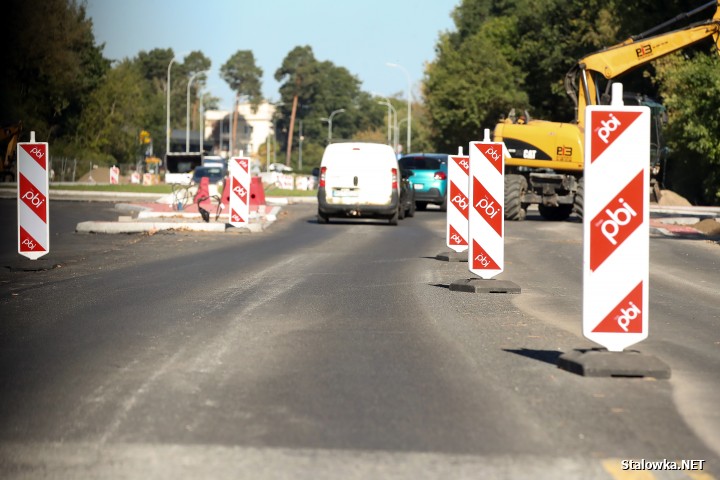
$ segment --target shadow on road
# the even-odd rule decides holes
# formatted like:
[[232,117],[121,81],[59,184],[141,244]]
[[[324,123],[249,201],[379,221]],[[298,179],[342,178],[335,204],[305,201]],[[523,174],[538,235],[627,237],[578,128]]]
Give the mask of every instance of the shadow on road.
[[553,366],[557,365],[558,359],[564,352],[555,351],[547,350],[539,350],[527,349],[523,348],[521,349],[503,349],[503,351],[516,354],[522,356],[547,363],[553,365]]

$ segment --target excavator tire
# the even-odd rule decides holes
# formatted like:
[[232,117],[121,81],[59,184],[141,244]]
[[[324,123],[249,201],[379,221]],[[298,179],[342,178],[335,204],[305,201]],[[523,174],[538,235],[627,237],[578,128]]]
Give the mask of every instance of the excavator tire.
[[507,174],[504,179],[505,199],[505,219],[511,221],[521,221],[525,219],[526,215],[526,210],[521,202],[527,190],[527,181],[523,175]]
[[581,220],[583,219],[584,211],[584,179],[582,178],[578,181],[578,185],[574,200],[573,211],[579,218]]

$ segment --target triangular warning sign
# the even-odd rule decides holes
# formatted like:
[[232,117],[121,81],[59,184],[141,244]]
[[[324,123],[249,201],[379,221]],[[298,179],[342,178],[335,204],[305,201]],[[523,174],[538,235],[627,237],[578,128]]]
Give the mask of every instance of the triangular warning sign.
[[500,270],[500,268],[497,264],[477,242],[473,240],[473,247],[471,255],[472,270]]
[[641,112],[633,111],[593,111],[591,114],[591,163],[595,161],[609,146],[613,144],[618,137],[641,115]]
[[452,225],[448,225],[449,229],[449,244],[457,246],[467,246],[468,244],[467,240],[461,235],[458,232]]
[[643,314],[642,310],[643,304],[643,283],[641,282],[592,330],[595,333],[643,333]]

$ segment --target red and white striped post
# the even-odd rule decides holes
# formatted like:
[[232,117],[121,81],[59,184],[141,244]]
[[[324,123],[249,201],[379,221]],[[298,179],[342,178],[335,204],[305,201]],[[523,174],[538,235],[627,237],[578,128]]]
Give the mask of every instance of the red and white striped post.
[[462,146],[456,156],[449,156],[448,167],[448,196],[449,200],[447,212],[446,243],[449,248],[459,253],[468,250],[469,216],[469,190],[470,158],[463,155]]
[[585,337],[605,347],[612,352],[618,352],[648,337],[649,223],[649,182],[650,108],[639,106],[622,106],[622,84],[613,84],[613,103],[609,106],[589,106],[586,111],[584,174],[584,238],[583,333]]
[[501,273],[504,268],[504,143],[491,142],[488,128],[483,142],[470,142],[470,194],[469,225],[469,248],[468,265],[471,272],[487,280]]
[[109,178],[110,184],[119,184],[120,169],[116,166],[114,166],[110,168],[109,173]]
[[249,166],[251,159],[243,157],[234,157],[230,159],[229,168],[229,174],[228,181],[230,182],[229,223],[236,227],[247,226],[249,222],[250,192],[251,175]]
[[48,143],[40,142],[35,142],[35,132],[31,132],[30,142],[17,144],[18,195],[18,253],[30,259],[35,260],[49,252],[49,199],[48,156],[49,152]]

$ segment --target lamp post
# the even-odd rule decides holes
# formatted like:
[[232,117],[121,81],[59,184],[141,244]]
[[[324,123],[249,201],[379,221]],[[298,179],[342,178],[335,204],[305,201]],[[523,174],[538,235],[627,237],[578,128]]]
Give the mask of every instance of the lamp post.
[[171,68],[172,64],[176,61],[176,57],[173,57],[168,66],[166,92],[167,90],[166,108],[167,112],[166,125],[166,153],[170,152],[170,139],[171,135],[170,124],[170,102]]
[[408,121],[407,130],[407,152],[405,153],[410,153],[411,147],[411,93],[412,83],[409,74],[405,68],[398,64],[387,62],[386,64],[387,66],[401,69],[405,74],[407,78],[408,82],[408,101],[407,99],[408,104],[407,106],[408,112],[407,123]]
[[[394,150],[397,151],[397,137],[394,142],[392,132],[396,132],[397,128],[397,112],[387,98],[383,101],[379,101],[378,104],[384,105],[388,107],[388,143],[393,145]],[[397,136],[395,133],[395,138]]]
[[333,117],[337,114],[339,114],[345,112],[345,109],[337,109],[339,110],[334,110],[330,115],[329,117],[321,118],[321,121],[327,121],[328,123],[328,145],[332,140],[332,127]]
[[188,82],[187,89],[186,117],[186,153],[189,152],[189,145],[190,123],[190,93],[191,85],[194,79],[198,76],[207,72],[207,71],[202,71],[194,73],[190,78]]

